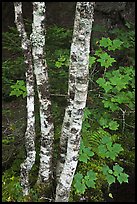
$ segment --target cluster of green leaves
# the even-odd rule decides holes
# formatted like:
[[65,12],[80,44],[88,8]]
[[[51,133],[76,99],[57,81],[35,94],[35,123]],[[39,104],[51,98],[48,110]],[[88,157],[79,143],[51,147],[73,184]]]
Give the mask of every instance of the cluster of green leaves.
[[[118,165],[114,165],[113,168],[114,172],[108,168],[110,167],[105,163],[109,161],[109,159],[115,162],[120,152],[124,150],[123,149],[121,145],[122,144],[114,143],[110,134],[103,130],[104,129],[99,128],[98,133],[96,132],[91,136],[92,140],[88,143],[92,142],[95,143],[90,146],[94,145],[91,152],[91,148],[87,147],[84,144],[83,140],[81,140],[80,150],[79,155],[79,161],[87,164],[88,162],[94,163],[94,158],[96,158],[97,157],[100,161],[101,157],[104,161],[105,162],[101,162],[101,166],[100,170],[105,177],[105,179],[108,183],[109,185],[116,182],[115,176],[120,183],[124,182],[128,182],[128,176],[127,174],[122,172],[123,168]],[[99,177],[100,172],[97,172],[91,169],[87,171],[87,175],[83,177],[83,174],[78,172],[75,174],[73,184],[77,193],[80,194],[84,194],[87,188],[95,188],[95,182]],[[105,135],[101,137],[101,138],[97,135],[101,133],[101,132]],[[105,175],[105,169],[109,170]],[[97,143],[93,142],[97,139]],[[119,171],[121,168],[121,172]]]
[[16,176],[14,172],[9,172],[8,170],[6,171],[5,171],[2,177],[2,202],[20,202],[24,201],[21,199],[23,199],[22,190],[20,184],[20,180],[19,176]]
[[[94,79],[101,89],[98,91],[100,94],[100,101],[96,98],[97,94],[95,93],[93,96],[100,107],[103,105],[102,110],[102,115],[101,112],[97,114],[97,111],[93,110],[93,114],[98,121],[99,124],[104,128],[108,128],[111,130],[118,130],[120,126],[119,122],[117,120],[113,119],[111,119],[115,117],[110,116],[115,114],[116,118],[118,119],[117,115],[121,112],[130,111],[128,110],[133,111],[135,107],[134,98],[135,100],[135,79],[134,81],[135,76],[134,63],[133,66],[130,60],[129,62],[129,66],[117,66],[118,63],[116,59],[110,56],[114,53],[112,52],[116,51],[123,52],[125,41],[118,37],[114,39],[113,40],[108,37],[106,38],[102,37],[102,39],[97,42],[98,48],[95,52],[93,56],[89,58],[89,60],[90,68],[97,67],[101,73],[101,77],[97,78]],[[128,38],[132,40],[133,42],[133,36],[132,34],[132,38]],[[97,87],[93,85],[94,86],[96,91]],[[100,69],[100,67],[104,69],[104,70]],[[115,62],[117,64],[112,64]],[[91,81],[93,82],[93,78]],[[106,112],[105,110],[107,110],[107,114]],[[132,33],[133,35],[133,30]],[[102,73],[103,70],[103,75]]]
[[77,193],[80,194],[84,194],[84,193],[86,189],[92,187],[90,188],[95,188],[95,184],[96,178],[97,180],[96,173],[94,171],[90,170],[89,170],[86,175],[87,176],[83,176],[81,173],[77,173],[74,178],[74,186],[76,190]]
[[91,156],[92,157],[94,154],[90,149],[89,147],[85,147],[83,141],[81,141],[80,148],[79,157],[79,161],[81,161],[85,163],[87,163],[87,160],[89,160]]
[[104,157],[109,158],[111,158],[109,159],[115,160],[118,155],[122,150],[123,152],[123,147],[122,149],[121,144],[114,143],[113,145],[111,137],[107,136],[105,136],[101,139],[100,144],[98,147],[98,153],[101,157],[106,158]]
[[61,55],[55,63],[55,67],[60,68],[63,66],[67,66],[66,67],[69,65],[68,58],[68,54],[67,56],[63,55]]
[[123,168],[121,167],[117,164],[116,163],[113,167],[113,170],[108,167],[107,165],[102,167],[103,174],[106,176],[107,181],[109,184],[110,186],[113,182],[114,184],[116,180],[117,177],[117,179],[120,184],[124,182],[127,182],[128,184],[128,177],[130,176],[125,173],[123,173]]
[[15,58],[13,57],[12,56],[10,60],[10,58],[4,61],[3,60],[2,67],[2,94],[4,98],[8,98],[11,91],[11,85],[16,84],[14,83],[18,80],[25,80],[25,73],[23,57],[20,56]]
[[104,98],[105,99],[101,101],[103,102],[105,108],[109,108],[112,111],[119,110],[121,104],[126,104],[131,110],[134,109],[134,103],[133,103],[135,95],[134,94],[135,85],[133,80],[135,75],[134,71],[133,66],[129,66],[131,67],[119,67],[119,69],[117,70],[110,71],[105,73],[105,77],[104,78],[100,78],[96,81],[99,85],[103,89],[105,93]]
[[16,84],[12,85],[11,84],[11,89],[12,89],[10,93],[10,97],[11,96],[15,95],[16,97],[23,96],[23,98],[26,97],[27,93],[25,83],[23,80],[17,80]]
[[101,37],[103,38],[98,42],[96,43],[99,45],[99,49],[95,51],[95,52],[94,56],[90,56],[89,60],[90,66],[94,64],[96,62],[100,62],[101,67],[103,67],[107,68],[113,65],[111,64],[117,61],[101,48],[105,48],[110,51],[113,51],[117,49],[121,49],[121,45],[124,43],[120,40],[118,39],[111,40],[108,36],[108,38]]
[[6,144],[6,145],[10,144],[15,141],[15,136],[7,136],[9,137],[4,137],[2,140],[2,144]]

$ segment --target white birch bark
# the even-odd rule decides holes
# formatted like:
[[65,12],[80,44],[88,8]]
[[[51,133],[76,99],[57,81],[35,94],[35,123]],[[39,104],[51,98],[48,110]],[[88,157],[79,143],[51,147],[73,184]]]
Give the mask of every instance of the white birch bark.
[[[73,44],[74,44],[71,48],[71,62],[75,68],[72,68],[75,70],[74,77],[75,78],[74,83],[74,98],[73,105],[69,108],[71,108],[71,115],[68,119],[69,125],[69,130],[64,129],[64,133],[68,138],[67,148],[67,152],[64,166],[59,179],[56,190],[56,195],[55,202],[68,202],[71,186],[76,168],[78,160],[78,156],[80,145],[80,134],[82,126],[83,111],[86,104],[87,95],[88,89],[88,76],[89,72],[88,68],[89,60],[90,38],[91,34],[93,18],[94,8],[94,2],[77,2],[76,10],[76,14],[75,23],[78,26],[75,26],[74,34],[75,38],[73,40]],[[71,64],[70,69],[73,67]],[[68,131],[70,132],[68,136]],[[67,118],[66,121],[67,123]]]
[[52,157],[53,149],[54,129],[53,124],[51,116],[51,104],[49,90],[48,76],[46,60],[44,58],[45,36],[45,2],[33,2],[33,22],[31,38],[32,44],[32,52],[33,56],[34,70],[36,77],[37,88],[40,105],[40,111],[41,133],[41,139],[40,158],[40,162],[38,178],[38,183],[42,183],[43,182],[47,184],[52,176]]
[[32,63],[31,46],[30,42],[25,31],[22,14],[22,3],[20,2],[14,2],[15,14],[15,21],[20,38],[21,36],[22,47],[24,55],[26,68],[27,68],[26,73],[26,78],[27,98],[27,128],[25,134],[25,143],[27,155],[27,157],[23,163],[21,165],[21,185],[23,189],[23,194],[24,196],[29,194],[29,172],[31,169],[35,161],[35,153],[36,155],[35,148],[35,125],[34,106],[34,83],[33,68]]
[[71,113],[73,108],[74,97],[75,93],[75,83],[76,79],[77,63],[77,56],[75,55],[75,51],[77,48],[77,46],[79,46],[77,42],[77,38],[79,30],[79,15],[75,15],[75,19],[74,24],[73,34],[71,46],[70,56],[69,71],[68,90],[68,102],[67,106],[65,110],[64,120],[63,121],[62,128],[61,132],[59,153],[60,153],[58,162],[57,163],[56,177],[57,179],[58,180],[62,171],[65,161],[67,150],[67,145],[68,139],[70,132],[69,128],[70,128]]

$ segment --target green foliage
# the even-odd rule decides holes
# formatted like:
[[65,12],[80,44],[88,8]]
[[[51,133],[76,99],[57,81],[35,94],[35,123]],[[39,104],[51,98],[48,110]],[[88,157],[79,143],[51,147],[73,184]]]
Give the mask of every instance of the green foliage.
[[26,97],[27,93],[25,83],[23,80],[17,80],[16,84],[12,85],[11,86],[11,90],[12,88],[10,95],[11,96],[15,95],[16,97],[23,96],[23,98]]
[[118,155],[122,150],[123,152],[123,149],[120,144],[115,143],[114,145],[112,142],[112,141],[111,137],[105,136],[101,139],[100,144],[98,147],[98,153],[101,157],[105,158],[103,157],[109,158],[113,160],[115,160]]
[[[109,118],[105,117],[101,117],[99,120],[99,124],[104,128],[109,128],[111,130],[117,130],[119,126],[120,125],[116,122],[118,121],[110,120]],[[114,104],[111,105],[110,103],[111,107],[111,110],[117,110]],[[108,107],[106,106],[104,105],[104,107]]]
[[89,147],[85,147],[83,143],[83,141],[81,141],[80,148],[79,157],[79,161],[81,161],[85,163],[87,163],[87,160],[91,158],[90,157],[94,155],[94,154],[90,149]]
[[[46,39],[46,44],[45,48],[46,54],[46,60],[49,68],[49,79],[51,87],[51,92],[54,93],[67,93],[67,85],[69,58],[69,52],[72,34],[72,30],[63,28],[55,25],[47,28]],[[7,32],[3,33],[3,46],[4,52],[9,57],[3,57],[2,72],[2,84],[3,82],[2,90],[3,98],[6,99],[11,98],[12,95],[10,95],[11,91],[11,86],[14,85],[17,80],[25,80],[25,75],[26,67],[25,69],[24,59],[21,47],[21,43],[19,35],[17,29],[12,27],[9,27],[9,32]],[[26,28],[29,33],[31,32],[31,24],[29,21],[25,20],[25,24]],[[18,89],[18,94],[16,90],[14,94],[16,97],[17,95],[21,95],[21,93]],[[22,96],[25,97],[25,93],[23,94],[22,92]]]
[[7,170],[7,172],[6,170],[2,177],[2,202],[19,202],[23,201],[22,189],[20,185],[20,181],[18,176],[16,176],[14,172],[11,172]]
[[84,194],[84,193],[86,189],[92,187],[90,188],[95,188],[95,180],[97,179],[96,174],[94,171],[91,170],[90,169],[84,177],[81,173],[77,173],[74,177],[74,186],[76,190],[77,193],[80,194]]
[[9,97],[9,95],[11,91],[11,84],[12,86],[15,82],[15,81],[24,79],[25,81],[25,75],[24,62],[23,57],[18,57],[15,59],[11,59],[13,58],[4,61],[2,64],[2,86],[3,84],[2,89],[2,94],[4,98]]
[[63,66],[68,66],[68,56],[66,57],[65,55],[61,55],[58,59],[59,60],[55,62],[55,67],[60,68]]
[[120,49],[122,44],[124,43],[119,39],[117,39],[111,40],[110,38],[106,38],[102,37],[102,39],[98,42],[100,42],[100,46],[108,49],[109,51],[112,50]]
[[7,145],[13,143],[15,140],[15,136],[7,136],[9,137],[4,137],[2,140],[2,144],[6,144]]
[[90,67],[95,63],[96,59],[96,57],[92,56],[94,57],[89,56],[89,63]]
[[[90,150],[91,148],[85,146],[83,140],[81,140],[80,150],[79,155],[79,161],[87,164],[89,162],[94,163],[94,159],[96,155],[99,160],[104,159],[105,163],[106,163],[106,159],[111,159],[109,160],[115,161],[121,151],[123,151],[121,144],[115,143],[113,141],[115,137],[111,137],[111,135],[105,131],[103,129],[99,128],[98,133],[96,132],[93,134],[91,142],[93,146],[92,151]],[[74,180],[73,184],[77,193],[80,194],[84,194],[87,188],[95,188],[96,181],[99,177],[100,172],[95,172],[94,170],[90,169],[87,173],[86,177],[85,175],[84,177],[82,173],[77,172],[74,177]],[[120,183],[124,182],[128,182],[128,175],[122,172],[123,170],[123,168],[118,165],[114,165],[113,167],[114,173],[109,168],[106,164],[104,167],[104,162],[102,162],[101,165],[102,166],[100,170],[105,175],[105,179],[106,179],[109,185],[116,182],[115,176]],[[98,143],[94,143],[95,140],[98,140]],[[103,135],[99,135],[102,131]],[[121,168],[121,172],[119,172]]]
[[106,177],[107,180],[110,186],[113,182],[114,184],[116,180],[117,179],[120,184],[124,182],[127,182],[128,184],[128,178],[129,176],[125,173],[123,173],[123,168],[121,167],[117,164],[116,163],[113,167],[113,170],[112,170],[107,166],[103,166],[102,169],[103,173]]
[[112,63],[117,61],[113,58],[109,56],[111,55],[109,55],[105,52],[106,53],[99,54],[99,59],[97,59],[97,62],[100,62],[101,66],[107,68],[110,66],[112,66]]
[[132,66],[128,67],[119,67],[119,69],[117,70],[110,71],[106,73],[104,78],[98,78],[97,82],[101,88],[103,88],[105,92],[104,94],[104,98],[102,101],[104,105],[105,108],[109,108],[112,111],[118,110],[123,107],[128,105],[128,108],[132,110],[133,108],[134,110],[134,96],[135,98],[134,91],[135,87],[134,80],[133,80],[135,75],[134,70]]
[[2,41],[3,45],[3,49],[10,51],[11,51],[13,56],[17,54],[18,51],[21,55],[21,42],[19,36],[19,34],[16,28],[17,27],[9,27],[9,31],[7,32],[3,32],[2,35],[2,39],[3,37]]
[[[96,67],[98,67],[98,72],[101,73],[99,78],[95,77],[91,81],[94,91],[91,92],[92,96],[96,102],[96,107],[100,107],[100,112],[92,108],[92,116],[97,120],[98,124],[104,128],[108,128],[113,131],[121,129],[121,123],[119,117],[121,111],[122,114],[127,113],[134,110],[135,106],[134,100],[135,98],[135,79],[134,81],[135,75],[134,66],[131,65],[131,60],[129,66],[118,66],[116,58],[111,57],[114,51],[121,52],[125,49],[124,44],[125,44],[125,38],[122,39],[116,31],[112,34],[118,34],[115,39],[112,40],[110,37],[104,37],[95,44],[98,46],[95,51],[93,56],[89,58],[89,63],[90,69],[93,74]],[[128,37],[126,38],[127,41],[134,41],[134,36],[132,31],[132,38],[130,31],[128,36],[128,31],[126,34]],[[97,96],[97,92],[99,92],[99,97]],[[132,47],[134,45],[132,42]],[[114,53],[115,57],[117,55]],[[98,91],[95,90],[98,88]],[[113,64],[113,69],[112,67]]]
[[126,24],[127,28],[127,29],[122,28],[124,29],[122,29],[116,28],[108,32],[113,35],[111,36],[117,36],[117,38],[123,42],[122,45],[123,48],[134,48],[135,44],[135,33],[134,28],[132,24],[127,22]]
[[71,42],[72,30],[70,29],[68,29],[54,25],[54,26],[49,27],[47,28],[46,41],[46,45],[49,49],[50,46],[52,50],[53,49],[55,50],[62,47],[63,48],[67,48],[65,47],[69,48]]

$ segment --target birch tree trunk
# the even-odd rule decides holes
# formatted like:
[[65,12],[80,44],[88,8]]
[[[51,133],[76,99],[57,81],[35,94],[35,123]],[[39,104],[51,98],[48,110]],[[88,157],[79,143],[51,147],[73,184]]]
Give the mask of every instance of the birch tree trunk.
[[21,185],[23,189],[23,194],[24,196],[29,194],[29,172],[35,162],[35,153],[36,155],[35,148],[35,125],[34,106],[34,83],[33,68],[32,63],[31,46],[30,41],[27,37],[27,35],[25,31],[22,14],[22,3],[20,2],[16,2],[14,3],[15,13],[15,21],[20,38],[21,36],[22,47],[24,55],[25,61],[24,60],[27,69],[26,72],[26,78],[27,98],[27,128],[25,134],[25,143],[27,155],[27,157],[23,163],[21,165]]
[[[73,36],[74,36],[73,40],[73,44],[71,48],[71,58],[70,73],[69,77],[73,76],[72,78],[74,82],[72,90],[72,94],[70,94],[70,101],[72,100],[70,107],[70,115],[66,114],[67,119],[64,119],[65,122],[69,128],[64,127],[64,130],[65,144],[68,137],[67,148],[67,153],[65,157],[65,162],[62,170],[60,171],[61,173],[57,186],[56,191],[56,195],[55,202],[68,202],[71,186],[76,168],[78,160],[78,156],[80,145],[80,134],[82,126],[83,111],[85,107],[86,103],[88,88],[88,76],[89,72],[88,68],[89,60],[90,38],[91,34],[93,18],[94,8],[95,2],[77,2],[75,23]],[[74,72],[71,70],[73,68]],[[68,81],[71,82],[71,80]]]
[[73,36],[72,40],[70,57],[69,70],[68,90],[68,103],[66,108],[63,122],[62,127],[60,141],[60,155],[57,165],[56,175],[57,179],[58,180],[62,172],[65,161],[67,150],[67,146],[68,138],[70,134],[70,126],[71,114],[73,107],[74,98],[75,92],[75,83],[76,79],[77,63],[76,56],[74,50],[76,50],[78,45],[77,44],[77,38],[79,30],[79,15],[75,15],[74,27],[73,32]]
[[54,129],[50,110],[51,108],[51,104],[49,90],[48,76],[46,60],[44,58],[45,36],[45,2],[33,2],[33,22],[31,38],[32,44],[32,50],[34,66],[34,70],[36,77],[37,88],[40,105],[40,111],[41,133],[41,139],[40,158],[40,162],[38,178],[38,182],[39,184],[43,182],[48,186],[49,183],[50,185],[50,180],[52,176],[52,157],[53,149]]

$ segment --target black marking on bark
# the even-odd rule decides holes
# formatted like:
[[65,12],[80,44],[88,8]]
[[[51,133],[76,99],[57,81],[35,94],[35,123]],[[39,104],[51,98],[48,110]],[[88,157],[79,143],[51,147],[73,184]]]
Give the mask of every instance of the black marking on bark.
[[34,3],[33,4],[33,10],[36,12],[38,9],[38,5]]
[[66,122],[64,125],[68,128],[70,127],[70,122]]
[[69,81],[70,79],[71,83],[74,83],[75,82],[75,78],[74,74],[71,74],[70,72],[69,77]]
[[77,112],[77,115],[83,115],[83,109],[79,109]]
[[78,130],[77,130],[74,128],[72,128],[71,131],[72,134],[76,134]]
[[73,52],[71,55],[71,60],[73,61],[77,61],[77,57],[75,53]]
[[87,84],[88,80],[88,73],[86,76],[82,76],[81,78],[81,76],[77,76],[78,83],[83,84]]
[[75,91],[70,91],[69,95],[70,97],[70,99],[74,100],[75,93],[73,92]]
[[67,112],[70,118],[71,116],[71,110],[67,110],[69,111]]
[[45,128],[47,128],[47,125],[45,121],[44,122]]

